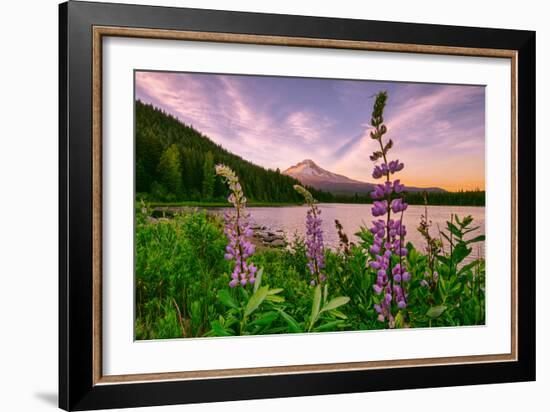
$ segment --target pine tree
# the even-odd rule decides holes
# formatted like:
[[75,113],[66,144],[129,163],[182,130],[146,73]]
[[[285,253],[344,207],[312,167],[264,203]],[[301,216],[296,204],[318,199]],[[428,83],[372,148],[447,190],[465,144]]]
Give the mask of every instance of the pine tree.
[[215,176],[214,159],[212,154],[209,150],[205,156],[203,170],[202,195],[204,200],[211,200],[214,194]]
[[181,190],[181,167],[179,150],[175,144],[171,144],[162,154],[157,168],[160,180],[165,188],[166,188],[170,197],[178,198]]

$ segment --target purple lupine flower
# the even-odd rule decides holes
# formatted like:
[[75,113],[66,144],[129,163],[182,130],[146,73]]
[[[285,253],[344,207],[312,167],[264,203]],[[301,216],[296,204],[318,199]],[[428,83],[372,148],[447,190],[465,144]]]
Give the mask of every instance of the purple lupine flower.
[[438,280],[439,276],[438,272],[437,271],[433,271],[433,273],[428,272],[430,271],[425,271],[427,272],[424,272],[424,277],[425,279],[420,280],[420,285],[426,287],[430,287],[435,286]]
[[386,214],[388,206],[388,204],[387,200],[382,200],[384,201],[375,201],[373,204],[372,211],[372,215],[376,217],[379,216]]
[[[380,219],[373,221],[370,230],[374,237],[373,244],[369,250],[374,257],[369,263],[370,267],[376,271],[376,281],[372,288],[377,295],[382,295],[380,301],[375,304],[374,308],[378,314],[378,319],[383,322],[388,321],[389,326],[393,328],[395,319],[392,309],[393,301],[398,311],[407,307],[407,294],[405,286],[411,279],[411,275],[405,269],[402,259],[409,252],[404,246],[405,227],[402,223],[403,213],[408,207],[402,197],[396,196],[404,191],[404,187],[398,178],[392,182],[390,176],[404,169],[404,164],[397,159],[388,161],[387,157],[389,150],[393,145],[393,141],[383,142],[383,135],[388,131],[383,122],[383,112],[387,98],[387,92],[381,92],[376,97],[371,122],[374,129],[371,133],[371,138],[379,142],[380,150],[371,154],[371,160],[376,161],[381,160],[381,163],[375,165],[372,175],[375,179],[385,178],[385,183],[377,184],[371,194],[374,200],[371,212],[374,217],[385,216],[385,219]],[[392,266],[392,256],[394,256],[400,261]],[[392,219],[392,213],[399,215],[399,219]]]
[[393,191],[396,193],[401,193],[404,189],[404,185],[400,184],[400,180],[398,179],[396,179],[393,184]]
[[309,208],[306,215],[306,256],[308,260],[307,266],[312,276],[310,283],[311,287],[322,283],[326,280],[326,275],[322,272],[325,267],[324,256],[324,244],[322,227],[321,211],[316,205],[314,198],[308,190],[301,186],[295,184],[294,189],[303,195]]
[[220,164],[216,166],[216,174],[222,176],[227,183],[231,191],[227,201],[233,204],[233,210],[224,212],[224,220],[225,222],[224,233],[227,237],[228,243],[224,257],[227,260],[234,260],[235,263],[229,284],[232,288],[238,285],[244,286],[255,283],[255,276],[257,269],[253,263],[248,261],[249,257],[255,253],[255,246],[248,239],[254,234],[249,224],[249,214],[246,210],[246,197],[245,197],[237,176],[229,167]]

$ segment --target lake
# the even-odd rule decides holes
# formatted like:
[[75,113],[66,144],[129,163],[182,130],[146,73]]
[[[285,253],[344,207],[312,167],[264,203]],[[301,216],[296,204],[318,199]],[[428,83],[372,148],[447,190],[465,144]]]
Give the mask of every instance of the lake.
[[[351,241],[358,241],[354,234],[363,226],[370,227],[372,219],[370,210],[373,205],[365,204],[321,204],[317,204],[321,211],[322,225],[326,247],[337,248],[339,240],[334,223],[335,218],[339,220]],[[305,218],[308,207],[304,206],[272,207],[250,207],[246,210],[250,211],[252,223],[259,226],[265,226],[272,231],[280,230],[285,233],[287,239],[292,239],[295,233],[304,236],[305,232]],[[481,227],[467,236],[472,237],[485,233],[485,207],[450,206],[428,206],[428,216],[432,223],[431,234],[435,237],[438,233],[438,225],[443,230],[446,226],[446,221],[450,219],[451,214],[457,214],[461,218],[470,214],[474,219],[474,225]],[[425,243],[417,229],[421,216],[424,212],[424,206],[416,205],[409,205],[403,216],[403,221],[407,228],[406,241],[411,241],[418,250],[424,250]],[[484,255],[484,242],[475,243],[470,259]]]

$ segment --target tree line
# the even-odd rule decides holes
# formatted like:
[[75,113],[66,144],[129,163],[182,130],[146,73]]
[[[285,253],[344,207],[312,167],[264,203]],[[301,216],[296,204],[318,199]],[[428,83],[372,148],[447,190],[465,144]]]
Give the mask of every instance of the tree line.
[[[477,190],[465,191],[464,190],[453,192],[430,192],[426,193],[426,200],[429,205],[444,205],[467,206],[485,206],[485,191]],[[369,194],[364,194],[356,193],[348,195],[343,194],[333,195],[333,202],[338,203],[346,203],[369,204],[373,202]],[[413,205],[422,205],[425,203],[424,198],[424,192],[420,191],[414,192],[405,192],[404,197],[407,203]]]

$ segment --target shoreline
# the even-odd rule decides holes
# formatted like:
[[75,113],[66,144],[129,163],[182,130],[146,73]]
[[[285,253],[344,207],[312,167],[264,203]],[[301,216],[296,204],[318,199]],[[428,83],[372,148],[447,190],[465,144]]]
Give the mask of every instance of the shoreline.
[[[147,204],[150,208],[159,210],[164,209],[174,209],[197,208],[213,209],[220,208],[229,208],[233,206],[227,202],[210,202],[188,201],[184,201],[182,202],[151,202]],[[277,208],[288,207],[302,207],[305,203],[281,203],[259,202],[248,202],[246,206],[250,208],[255,207],[262,208],[273,207]],[[428,204],[427,207],[474,207],[485,208],[487,205],[475,205],[453,204]],[[318,205],[346,205],[369,206],[373,203],[334,202],[318,202]],[[424,206],[424,204],[409,203],[410,206]],[[141,204],[138,200],[136,203],[136,208],[141,208]]]

